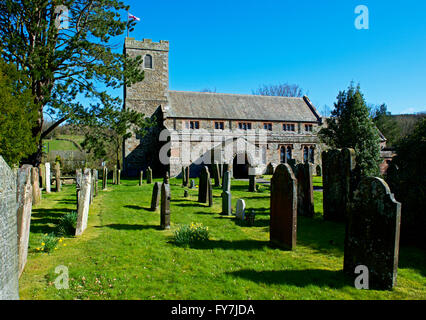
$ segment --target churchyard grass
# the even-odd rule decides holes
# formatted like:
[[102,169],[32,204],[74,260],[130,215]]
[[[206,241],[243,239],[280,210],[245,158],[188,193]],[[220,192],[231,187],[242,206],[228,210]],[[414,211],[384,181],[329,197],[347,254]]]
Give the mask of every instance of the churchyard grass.
[[[52,253],[41,253],[36,251],[44,234],[53,232],[61,217],[76,210],[75,186],[64,186],[61,193],[43,194],[43,202],[33,209],[28,262],[20,281],[20,299],[261,299],[426,299],[426,260],[424,251],[401,245],[397,287],[392,291],[357,290],[343,274],[343,250],[345,229],[344,224],[322,221],[322,192],[314,191],[315,218],[298,217],[297,245],[294,251],[284,251],[269,247],[269,186],[262,186],[263,192],[257,193],[247,192],[248,181],[232,181],[232,203],[234,211],[238,198],[245,199],[247,210],[255,209],[256,219],[253,227],[238,222],[232,217],[221,217],[221,188],[213,188],[214,204],[211,208],[197,203],[198,189],[189,189],[189,198],[184,198],[181,179],[171,179],[171,230],[160,230],[160,213],[149,211],[153,184],[138,186],[138,180],[123,180],[121,185],[108,185],[108,191],[101,191],[90,207],[88,227],[81,237],[65,237]],[[209,229],[209,241],[182,248],[173,242],[174,233],[182,224],[201,223]],[[61,265],[67,266],[69,271],[69,289],[55,289],[55,268]]]

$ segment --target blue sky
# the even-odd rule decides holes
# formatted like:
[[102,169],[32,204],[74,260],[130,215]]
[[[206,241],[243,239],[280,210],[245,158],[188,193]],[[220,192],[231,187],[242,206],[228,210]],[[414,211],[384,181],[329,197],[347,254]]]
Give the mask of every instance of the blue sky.
[[[126,0],[131,7],[130,12],[142,19],[130,36],[138,39],[170,40],[169,66],[170,90],[200,91],[205,88],[216,88],[217,92],[249,94],[261,84],[294,83],[304,88],[319,111],[326,105],[332,107],[339,90],[345,90],[351,81],[359,83],[368,103],[375,104],[387,103],[389,111],[395,114],[426,111],[426,0],[389,1],[375,0],[371,1],[361,0],[265,0],[261,1],[243,0],[216,0],[212,1],[192,0],[164,0],[148,1]],[[369,10],[369,30],[356,30],[354,23],[357,16],[354,11],[357,5],[366,5]]]

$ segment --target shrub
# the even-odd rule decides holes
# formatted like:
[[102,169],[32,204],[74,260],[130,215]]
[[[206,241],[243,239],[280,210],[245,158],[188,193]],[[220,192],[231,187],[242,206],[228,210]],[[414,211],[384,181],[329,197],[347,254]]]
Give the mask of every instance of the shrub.
[[37,251],[40,251],[49,253],[52,251],[57,249],[57,245],[59,241],[59,240],[54,233],[50,233],[52,234],[45,234],[42,239],[41,246],[42,247],[37,248]]
[[201,224],[196,224],[192,223],[191,225],[184,225],[180,227],[177,231],[176,230],[174,235],[175,243],[179,245],[186,245],[203,242],[209,240],[209,234],[208,227],[206,227]]
[[71,236],[75,235],[75,233],[77,222],[77,212],[71,212],[62,217],[57,227],[56,231],[57,235],[62,236]]

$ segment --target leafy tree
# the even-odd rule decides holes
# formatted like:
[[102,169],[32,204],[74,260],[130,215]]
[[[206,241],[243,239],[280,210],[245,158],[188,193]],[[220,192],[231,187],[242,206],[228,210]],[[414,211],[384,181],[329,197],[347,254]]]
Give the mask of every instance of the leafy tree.
[[381,161],[380,154],[380,139],[378,130],[369,116],[369,110],[360,89],[359,85],[355,88],[352,82],[347,91],[339,92],[337,97],[337,101],[334,105],[334,109],[331,114],[331,118],[327,120],[327,127],[320,130],[319,135],[323,142],[331,147],[338,148],[353,148],[356,153],[356,160],[359,171],[361,175],[375,176],[380,174],[379,165]]
[[402,203],[401,234],[401,239],[404,243],[417,244],[415,245],[426,247],[426,213],[424,209],[426,205],[426,169],[424,163],[424,159],[426,152],[426,117],[418,121],[412,133],[408,136],[404,138],[397,144],[396,149],[397,154],[393,159],[391,165],[386,175],[386,180],[389,184],[392,192],[395,193],[396,199]]
[[303,97],[304,93],[303,89],[298,86],[299,85],[294,84],[282,83],[284,84],[272,85],[264,85],[253,91],[253,95],[273,96],[296,97]]
[[10,166],[17,165],[22,158],[33,152],[37,149],[37,136],[33,137],[32,132],[32,128],[35,124],[37,119],[37,109],[34,104],[29,81],[27,77],[16,69],[16,66],[7,64],[3,61],[0,61],[0,154]]
[[85,139],[82,144],[82,147],[86,149],[86,151],[92,153],[98,159],[106,158],[111,148],[116,158],[117,168],[121,168],[121,149],[125,140],[131,137],[132,133],[134,133],[140,136],[144,136],[149,128],[152,126],[152,120],[146,120],[143,114],[133,111],[120,110],[109,108],[104,108],[100,116],[92,121],[85,134]]
[[387,140],[387,146],[390,147],[395,145],[398,140],[401,136],[401,131],[399,127],[397,122],[394,117],[392,117],[391,113],[387,111],[387,107],[386,104],[384,104],[372,108],[372,115],[373,121],[377,127],[385,137]]
[[[142,61],[141,57],[132,59],[114,51],[118,46],[112,43],[112,39],[123,34],[128,26],[133,30],[134,22],[121,19],[120,10],[124,12],[130,9],[123,2],[116,0],[5,0],[0,2],[0,41],[2,48],[1,55],[5,61],[15,63],[19,69],[25,72],[31,80],[31,89],[35,103],[38,107],[38,119],[32,131],[34,137],[40,137],[38,149],[27,161],[37,166],[41,161],[42,149],[42,139],[64,122],[82,120],[89,122],[94,118],[102,115],[102,109],[120,106],[121,100],[109,94],[113,89],[121,88],[125,84],[130,85],[143,79],[143,73],[139,67]],[[49,128],[43,130],[44,112],[54,116],[54,121]],[[64,23],[60,24],[61,19]]]

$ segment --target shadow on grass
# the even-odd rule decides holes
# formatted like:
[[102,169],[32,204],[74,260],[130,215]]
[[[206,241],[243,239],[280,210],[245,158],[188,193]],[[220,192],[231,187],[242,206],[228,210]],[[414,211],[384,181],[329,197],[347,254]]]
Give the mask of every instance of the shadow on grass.
[[254,282],[268,284],[275,284],[290,285],[300,287],[305,287],[311,285],[323,287],[327,287],[336,289],[352,285],[349,279],[344,275],[343,270],[335,271],[316,269],[294,270],[283,270],[259,271],[248,269],[226,273],[231,276],[243,278]]
[[30,229],[32,233],[38,233],[42,234],[54,232],[56,228],[56,225],[60,222],[62,217],[66,214],[77,210],[64,208],[50,209],[37,208],[32,210],[32,215]]
[[426,277],[426,253],[424,249],[417,248],[410,246],[406,246],[402,245],[404,246],[400,246],[399,253],[398,268],[407,268],[416,270],[424,277]]
[[233,241],[225,240],[210,240],[208,241],[189,245],[190,248],[202,250],[222,249],[223,250],[262,250],[269,245],[269,241],[249,240],[237,240]]
[[138,210],[151,211],[152,212],[150,208],[146,207],[143,207],[135,205],[125,205],[124,208],[132,209],[134,210]]
[[110,225],[98,226],[95,228],[109,228],[117,230],[121,230],[136,231],[151,229],[156,230],[161,230],[161,227],[156,225],[142,225],[136,224],[132,225],[128,224],[108,224]]

